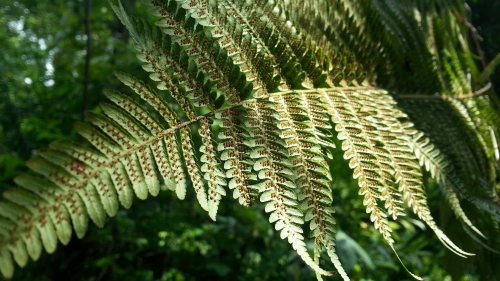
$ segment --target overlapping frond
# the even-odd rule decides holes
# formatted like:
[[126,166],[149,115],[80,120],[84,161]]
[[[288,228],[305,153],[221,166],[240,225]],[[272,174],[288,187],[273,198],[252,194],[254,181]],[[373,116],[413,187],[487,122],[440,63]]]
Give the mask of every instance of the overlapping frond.
[[[423,166],[439,184],[455,215],[476,240],[495,249],[499,241],[494,238],[500,218],[499,191],[498,104],[490,104],[488,97],[474,94],[466,73],[471,57],[455,14],[461,11],[460,6],[437,2],[433,6],[420,1],[405,4],[390,0],[326,1],[282,1],[144,0],[156,20],[155,25],[128,15],[121,4],[110,3],[117,16],[130,32],[143,67],[160,93],[131,75],[116,72],[118,79],[133,90],[150,110],[134,99],[115,91],[104,91],[111,103],[101,104],[103,114],[87,113],[89,123],[77,123],[74,128],[88,143],[55,142],[27,163],[33,172],[15,179],[20,188],[6,191],[0,205],[0,270],[4,276],[12,276],[15,262],[22,268],[30,258],[37,260],[43,249],[53,253],[58,243],[67,244],[74,230],[79,239],[85,234],[89,218],[99,227],[115,215],[120,205],[129,209],[134,198],[145,199],[166,189],[174,191],[179,199],[184,199],[191,185],[201,206],[215,221],[219,202],[229,189],[240,204],[250,207],[258,198],[282,239],[286,238],[298,255],[319,275],[333,275],[317,264],[323,248],[344,281],[349,279],[335,251],[335,222],[331,184],[335,176],[328,163],[331,149],[341,149],[352,170],[371,221],[394,251],[389,221],[407,214],[404,203],[433,230],[446,247],[460,256],[470,255],[456,246],[439,228],[431,215],[424,189]],[[470,219],[461,207],[461,197],[475,204],[481,219]],[[308,249],[305,242],[308,231],[314,240],[314,249]],[[485,233],[475,226],[477,221],[481,227],[492,225]],[[341,147],[335,147],[334,136],[342,142]]]

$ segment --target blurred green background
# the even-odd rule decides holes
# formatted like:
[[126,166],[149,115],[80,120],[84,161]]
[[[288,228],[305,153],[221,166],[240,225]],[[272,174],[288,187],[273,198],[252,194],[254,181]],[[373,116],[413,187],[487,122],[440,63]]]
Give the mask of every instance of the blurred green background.
[[[137,199],[129,210],[122,210],[101,229],[92,224],[85,238],[80,240],[74,237],[67,247],[60,245],[55,254],[43,254],[38,262],[30,262],[25,269],[16,271],[13,280],[287,280],[315,280],[314,275],[295,253],[286,241],[282,241],[268,222],[261,205],[247,208],[242,207],[229,196],[222,200],[217,222],[212,222],[195,201],[192,193],[182,202],[167,190],[156,197],[141,201]],[[83,109],[98,110],[98,103],[104,101],[102,90],[108,88],[128,92],[112,75],[113,70],[125,71],[147,81],[146,72],[142,71],[126,31],[113,14],[106,1],[92,1],[89,18],[91,50],[89,64],[88,96],[84,97],[85,64],[87,38],[85,28],[85,0],[66,0],[38,1],[32,0],[12,1],[0,0],[0,191],[13,187],[13,177],[27,170],[23,163],[55,139],[79,140],[72,128],[72,123],[83,119]],[[455,256],[444,248],[429,229],[413,217],[407,217],[394,224],[397,250],[409,269],[427,280],[499,280],[498,256],[486,251],[473,243],[452,216],[449,209],[442,203],[436,188],[428,188],[428,193],[434,217],[452,240],[467,251],[475,252],[477,256],[466,260]],[[390,249],[372,226],[366,214],[350,171],[340,155],[334,155],[334,203],[338,227],[338,253],[352,280],[411,280]],[[484,40],[480,42],[487,62],[500,52],[500,0],[477,0],[469,2],[473,23]],[[146,16],[145,6],[134,0],[122,0],[126,8],[135,15]],[[491,78],[496,89],[500,91],[500,69]],[[340,280],[339,276],[327,280]]]

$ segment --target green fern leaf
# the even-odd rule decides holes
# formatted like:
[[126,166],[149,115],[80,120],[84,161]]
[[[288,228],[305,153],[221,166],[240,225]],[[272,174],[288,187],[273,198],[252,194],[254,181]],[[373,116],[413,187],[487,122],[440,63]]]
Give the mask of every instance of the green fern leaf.
[[[336,175],[330,168],[331,150],[342,150],[352,170],[371,221],[398,257],[389,221],[406,215],[405,201],[415,214],[428,225],[447,248],[461,256],[471,255],[455,245],[435,223],[427,203],[422,167],[437,181],[456,216],[473,239],[494,251],[500,243],[496,237],[500,215],[498,174],[500,170],[497,138],[500,134],[497,100],[488,92],[474,93],[466,71],[474,65],[454,13],[461,13],[462,6],[441,1],[428,5],[422,1],[407,3],[377,0],[327,1],[280,1],[146,0],[150,13],[159,19],[153,24],[128,16],[121,3],[110,5],[130,34],[143,67],[161,94],[131,75],[116,72],[117,78],[136,93],[152,111],[120,92],[108,90],[104,93],[112,103],[101,103],[102,113],[86,113],[89,123],[77,123],[74,128],[89,143],[54,142],[26,164],[36,175],[21,175],[14,180],[22,188],[5,191],[0,207],[0,270],[5,277],[13,276],[14,262],[23,268],[29,259],[38,260],[43,249],[50,253],[56,250],[58,240],[65,245],[70,241],[73,229],[79,238],[84,236],[90,219],[101,228],[108,217],[116,215],[119,205],[129,209],[134,198],[144,199],[165,189],[174,191],[179,199],[185,199],[189,185],[193,187],[199,204],[215,221],[219,204],[228,187],[241,205],[250,206],[259,198],[281,238],[287,240],[303,261],[315,271],[318,279],[333,274],[318,266],[323,248],[343,280],[350,280],[335,251],[335,223],[331,183]],[[462,197],[475,205],[480,220],[470,219],[460,205]],[[315,244],[312,255],[306,246],[305,223]],[[341,147],[335,147],[334,136],[341,140]]]

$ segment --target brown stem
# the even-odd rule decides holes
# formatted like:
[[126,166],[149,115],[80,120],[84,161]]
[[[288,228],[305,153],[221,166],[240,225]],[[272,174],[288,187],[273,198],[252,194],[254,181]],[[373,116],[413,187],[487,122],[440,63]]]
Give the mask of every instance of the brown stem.
[[467,94],[459,95],[455,96],[443,95],[400,95],[396,96],[399,97],[407,99],[464,99],[471,98],[483,95],[484,94],[490,89],[491,89],[491,83],[488,83],[486,86],[474,92]]

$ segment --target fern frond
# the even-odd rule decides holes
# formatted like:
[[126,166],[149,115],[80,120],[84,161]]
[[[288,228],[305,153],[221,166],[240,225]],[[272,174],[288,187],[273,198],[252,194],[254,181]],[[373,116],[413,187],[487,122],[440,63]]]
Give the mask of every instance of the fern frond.
[[[201,207],[215,221],[219,204],[228,187],[241,205],[250,206],[259,198],[281,238],[286,239],[301,258],[318,275],[333,275],[318,265],[323,247],[343,280],[349,280],[335,251],[335,223],[331,183],[336,175],[330,168],[330,150],[342,149],[355,178],[371,221],[397,256],[389,222],[406,214],[404,202],[431,228],[446,247],[460,256],[471,255],[455,245],[436,224],[428,207],[421,166],[425,167],[440,186],[453,211],[466,230],[482,243],[487,236],[496,248],[500,215],[498,174],[500,169],[497,138],[500,134],[498,108],[488,102],[490,97],[462,97],[473,90],[466,71],[471,66],[467,47],[454,13],[462,9],[441,1],[426,6],[422,1],[403,4],[395,1],[318,1],[284,1],[144,0],[151,14],[159,19],[154,24],[128,16],[122,4],[109,4],[129,31],[143,67],[161,94],[131,75],[116,72],[117,78],[136,93],[153,112],[126,95],[108,89],[105,94],[111,102],[101,104],[103,114],[87,113],[88,123],[77,123],[74,128],[89,143],[54,142],[26,164],[35,174],[22,175],[14,180],[22,188],[5,191],[0,207],[0,270],[5,277],[13,274],[13,262],[24,267],[29,258],[38,259],[43,249],[50,253],[56,249],[58,240],[67,245],[74,230],[79,239],[86,233],[89,218],[98,226],[103,226],[107,216],[114,217],[120,205],[128,209],[135,198],[144,199],[165,189],[174,191],[179,199],[186,199],[187,186],[192,186]],[[479,218],[469,219],[460,205],[461,196],[476,205]],[[304,235],[307,222],[314,242],[313,257],[309,254]],[[342,142],[341,148],[334,147],[334,134]],[[439,96],[428,95],[435,92],[443,93]]]
[[[396,209],[394,206],[395,201],[391,193],[387,192],[389,182],[394,172],[391,166],[378,155],[374,151],[377,144],[375,140],[372,141],[366,132],[357,114],[357,110],[353,108],[347,96],[344,92],[339,91],[337,92],[325,92],[323,96],[324,101],[328,103],[333,122],[337,124],[335,130],[339,132],[338,138],[343,141],[341,149],[345,151],[344,159],[349,160],[349,167],[354,170],[354,178],[358,180],[360,188],[359,194],[364,196],[364,205],[367,206],[367,213],[370,213],[370,218],[375,225],[375,228],[380,231],[386,241],[390,244],[394,242],[391,237],[391,230],[388,226],[387,215],[385,211],[378,207],[379,201],[386,200],[386,206],[391,211]],[[400,213],[395,213],[396,217]]]
[[[379,122],[388,127],[384,131],[387,147],[390,152],[389,157],[395,168],[395,179],[399,190],[408,204],[413,209],[414,213],[432,229],[445,246],[458,255],[462,256],[471,254],[465,252],[459,248],[438,228],[431,215],[423,186],[423,181],[420,166],[417,157],[411,147],[408,136],[417,134],[417,132],[408,120],[408,116],[399,110],[396,106],[397,104],[390,96],[383,93],[377,93],[365,96],[365,100],[372,104],[372,110],[379,113],[370,117],[376,116],[380,118]],[[464,213],[462,218],[466,218]]]
[[[486,156],[481,148],[481,139],[476,136],[472,135],[471,128],[466,126],[472,121],[464,120],[448,102],[436,99],[436,100],[410,100],[401,103],[409,114],[410,118],[416,122],[416,128],[428,133],[434,146],[443,152],[446,158],[446,166],[450,168],[448,176],[456,183],[446,185],[453,188],[455,192],[466,198],[485,211],[498,218],[500,218],[499,206],[492,201],[493,194],[493,186],[489,184],[492,170],[489,169],[493,168],[485,162],[481,163]],[[425,116],[420,115],[414,110],[410,109],[410,105],[412,106],[421,103],[432,109],[432,113]],[[442,122],[435,124],[431,121],[435,118],[439,118]],[[462,138],[458,136],[462,134],[469,134],[469,138]],[[434,160],[439,162],[437,155],[432,155]],[[439,183],[441,179],[437,178]],[[465,186],[471,186],[466,189]],[[452,163],[449,159],[453,159]]]
[[[398,211],[403,210],[401,206],[393,207],[399,202],[391,196],[400,194],[405,197],[409,205],[420,218],[424,220],[450,250],[462,256],[468,254],[451,242],[437,226],[430,215],[430,211],[427,205],[424,191],[421,189],[422,179],[419,166],[408,144],[407,131],[412,129],[411,123],[401,124],[398,119],[407,117],[395,107],[396,103],[385,93],[373,91],[358,92],[352,93],[348,96],[340,94],[330,95],[329,100],[332,106],[334,122],[338,120],[349,120],[351,124],[339,123],[346,127],[337,127],[340,139],[344,140],[343,147],[346,151],[344,157],[350,159],[349,164],[356,174],[356,167],[360,173],[354,177],[359,177],[360,194],[365,196],[364,203],[367,207],[367,211],[372,213],[371,218],[375,223],[375,227],[381,224],[386,224],[385,230],[382,226],[379,230],[389,244],[393,243],[387,223],[385,212],[377,207],[377,200],[385,200],[385,208],[392,214],[394,218],[403,213],[395,213],[394,208]],[[373,177],[373,171],[380,173],[383,166],[386,171],[393,171],[392,173],[386,172],[385,184],[398,183],[399,191],[386,192],[389,187],[371,179],[382,178],[378,176]],[[355,105],[356,107],[350,110],[346,108],[345,104]],[[368,153],[376,156],[367,159],[363,154]],[[353,100],[341,102],[341,98]]]
[[[485,237],[471,222],[461,207],[455,190],[461,187],[461,183],[458,183],[453,179],[456,178],[456,174],[450,164],[432,144],[429,144],[429,139],[425,138],[422,133],[418,133],[413,136],[412,143],[412,147],[422,166],[424,166],[439,183],[444,195],[449,202],[452,209],[455,214],[460,221],[469,227],[481,236]],[[459,184],[459,187],[451,188],[455,186]]]
[[298,150],[293,148],[297,145],[289,135],[294,133],[289,123],[278,113],[284,104],[272,101],[262,102],[245,102],[245,107],[249,109],[248,116],[254,120],[256,126],[250,129],[250,135],[254,138],[248,143],[252,150],[249,156],[255,160],[254,170],[258,172],[258,176],[261,181],[255,187],[261,193],[260,202],[266,202],[265,212],[271,213],[269,219],[271,223],[276,222],[275,229],[279,231],[282,239],[288,238],[288,242],[292,245],[302,259],[317,272],[323,275],[332,275],[317,266],[308,254],[300,225],[304,224],[303,213],[298,209],[297,196],[293,190],[296,186],[295,182],[300,175],[295,174],[293,170],[294,163],[289,157],[297,156]]
[[302,209],[305,214],[305,222],[310,221],[310,227],[317,246],[323,246],[341,277],[345,280],[349,279],[343,268],[335,251],[335,240],[334,236],[336,232],[335,223],[333,216],[334,211],[331,206],[332,198],[330,184],[332,180],[329,167],[324,156],[326,147],[334,148],[333,139],[323,140],[324,135],[321,129],[332,129],[327,122],[328,118],[324,113],[324,109],[319,103],[318,99],[309,95],[302,96],[292,93],[285,96],[275,97],[284,103],[286,113],[284,117],[288,120],[293,120],[292,128],[296,130],[295,134],[291,132],[290,141],[296,145],[296,156],[293,160],[299,190],[298,199],[302,204]]

